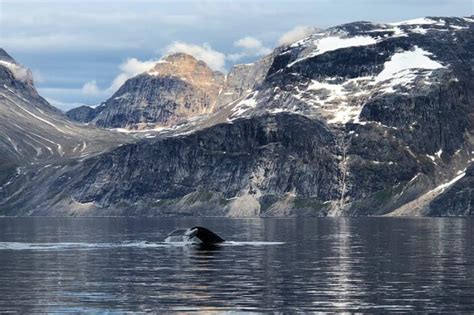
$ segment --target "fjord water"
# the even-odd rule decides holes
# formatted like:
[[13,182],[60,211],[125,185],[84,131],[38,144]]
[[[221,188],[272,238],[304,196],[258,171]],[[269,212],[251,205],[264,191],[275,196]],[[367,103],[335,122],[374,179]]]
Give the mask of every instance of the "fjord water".
[[[119,313],[130,311],[139,312],[166,310],[188,310],[221,311],[226,310],[261,311],[281,310],[286,311],[365,311],[374,312],[397,311],[474,311],[474,220],[463,218],[385,218],[241,219],[79,218],[0,218],[0,312],[17,311],[24,313],[39,312],[59,313],[84,311]],[[203,249],[194,246],[165,244],[161,242],[172,229],[195,225],[206,226],[232,242],[219,247]]]

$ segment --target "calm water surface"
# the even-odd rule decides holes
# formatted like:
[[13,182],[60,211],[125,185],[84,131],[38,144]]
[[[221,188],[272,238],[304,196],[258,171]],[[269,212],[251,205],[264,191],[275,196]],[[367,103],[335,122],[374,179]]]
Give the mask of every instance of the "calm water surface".
[[[169,310],[184,311],[198,310],[207,311],[312,311],[357,311],[376,312],[399,311],[438,311],[447,312],[474,311],[474,219],[397,219],[393,218],[321,219],[172,219],[146,218],[0,218],[0,312],[17,311],[25,313],[38,312],[106,312],[113,313]],[[167,233],[176,228],[193,226],[197,224],[206,226],[232,242],[213,249],[201,249],[191,246],[173,246],[162,242]]]

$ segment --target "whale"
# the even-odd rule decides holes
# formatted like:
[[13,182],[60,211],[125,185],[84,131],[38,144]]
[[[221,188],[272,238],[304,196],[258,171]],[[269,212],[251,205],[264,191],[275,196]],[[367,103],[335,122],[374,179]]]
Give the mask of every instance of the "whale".
[[169,243],[176,242],[182,242],[203,245],[213,245],[220,244],[226,241],[221,237],[207,228],[200,226],[195,226],[190,228],[184,229],[178,229],[173,231],[165,238],[165,242]]

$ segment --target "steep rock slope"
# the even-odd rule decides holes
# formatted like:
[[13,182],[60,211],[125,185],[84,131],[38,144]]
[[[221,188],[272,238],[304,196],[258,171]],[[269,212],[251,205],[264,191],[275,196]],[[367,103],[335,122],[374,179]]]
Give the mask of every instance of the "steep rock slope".
[[219,109],[228,104],[246,95],[254,89],[258,88],[261,83],[263,82],[275,56],[281,51],[282,47],[279,47],[270,54],[260,59],[253,63],[247,64],[239,64],[232,67],[232,68],[226,76],[224,81],[223,88],[217,100],[217,104],[216,109]]
[[38,94],[33,84],[33,79],[30,71],[19,64],[2,49],[0,49],[0,209],[16,198],[26,198],[20,192],[29,190],[34,193],[35,187],[29,186],[30,172],[49,168],[55,163],[65,163],[72,159],[81,159],[110,149],[125,141],[124,135],[116,135],[94,128],[86,128],[70,121],[57,109],[52,106]]
[[[262,210],[258,198],[269,198],[269,203],[273,203],[280,196],[290,192],[313,197],[311,203],[323,207],[323,202],[337,197],[335,186],[339,171],[334,154],[334,137],[322,123],[299,116],[282,114],[278,116],[264,116],[252,119],[239,120],[232,124],[221,124],[188,135],[144,140],[132,145],[126,145],[96,158],[90,158],[68,172],[57,181],[49,183],[50,187],[61,187],[63,194],[68,197],[55,205],[55,211],[63,213],[80,208],[77,214],[96,214],[111,213],[125,215],[141,214],[154,215],[259,215]],[[306,214],[319,215],[318,211],[307,209]],[[41,214],[44,207],[40,207],[35,214]],[[71,179],[65,182],[64,178]]]

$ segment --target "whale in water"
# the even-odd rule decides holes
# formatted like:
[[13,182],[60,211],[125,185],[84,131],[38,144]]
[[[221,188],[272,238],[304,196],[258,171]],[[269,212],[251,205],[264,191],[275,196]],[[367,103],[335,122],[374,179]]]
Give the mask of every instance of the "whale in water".
[[184,242],[203,245],[213,245],[225,242],[225,240],[218,235],[206,228],[200,226],[196,226],[186,229],[180,229],[172,231],[166,238],[164,242]]

